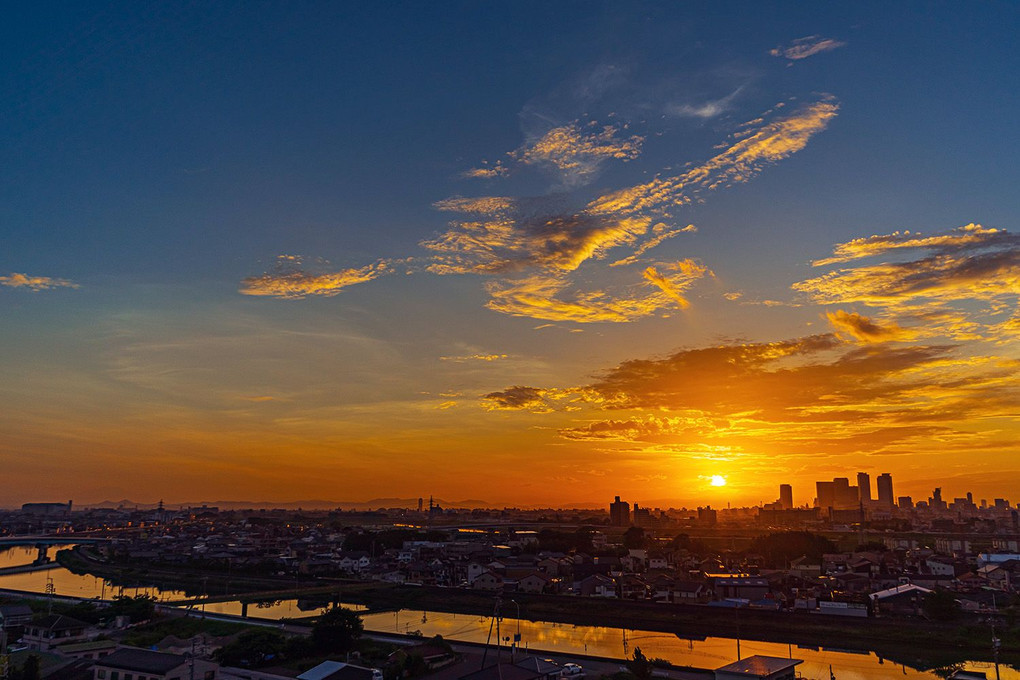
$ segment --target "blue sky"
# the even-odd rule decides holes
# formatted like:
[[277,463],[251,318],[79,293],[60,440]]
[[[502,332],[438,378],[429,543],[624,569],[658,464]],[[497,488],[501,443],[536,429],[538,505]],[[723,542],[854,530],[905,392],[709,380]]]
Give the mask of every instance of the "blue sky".
[[[181,3],[46,4],[14,8],[0,33],[0,310],[0,365],[10,377],[0,391],[12,489],[44,478],[51,494],[93,500],[122,495],[215,498],[229,478],[235,495],[280,500],[344,495],[322,481],[333,471],[351,471],[362,496],[483,493],[493,502],[541,503],[556,481],[583,481],[565,502],[598,501],[616,488],[641,501],[772,500],[774,483],[795,477],[807,497],[810,480],[831,472],[892,471],[924,492],[933,461],[953,461],[965,450],[987,451],[986,468],[958,470],[959,484],[990,492],[1003,474],[1014,475],[1016,329],[1018,199],[1016,6],[862,3],[801,7],[788,3],[368,3]],[[820,335],[837,337],[838,345],[799,343],[784,365],[756,364],[750,380],[776,381],[799,366],[845,366],[859,356],[916,357],[917,363],[866,374],[889,390],[857,394],[851,375],[772,414],[749,393],[745,403],[703,402],[680,390],[664,401],[647,398],[653,385],[628,382],[625,396],[610,400],[600,379],[629,377],[626,366],[707,348],[755,348]],[[789,422],[817,418],[817,401],[855,405],[825,424],[840,436],[813,440]],[[901,233],[847,249],[854,255],[821,269],[840,243]],[[1002,403],[980,418],[970,402],[990,389]],[[945,236],[938,244],[901,235],[906,230]],[[726,488],[701,488],[715,474],[730,475]],[[133,482],[110,479],[111,465],[131,472]],[[518,460],[543,473],[544,485],[525,475]],[[835,264],[851,273],[817,283]],[[886,281],[891,294],[866,288],[865,280]],[[958,388],[934,398],[923,385]],[[463,200],[498,197],[483,210]],[[502,470],[514,491],[486,476]],[[799,377],[778,392],[803,393]],[[938,360],[921,349],[947,347]]]

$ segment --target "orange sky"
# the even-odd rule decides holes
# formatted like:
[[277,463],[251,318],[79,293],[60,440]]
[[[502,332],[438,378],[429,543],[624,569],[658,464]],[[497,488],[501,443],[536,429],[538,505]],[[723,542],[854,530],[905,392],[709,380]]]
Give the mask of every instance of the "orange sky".
[[471,499],[498,505],[606,505],[613,496],[664,507],[772,502],[781,483],[793,483],[796,503],[811,503],[816,479],[892,472],[897,495],[1007,497],[1020,485],[1020,246],[1015,112],[1020,89],[1004,87],[1020,68],[1013,8],[816,7],[607,5],[576,14],[562,3],[451,7],[311,4],[302,11],[272,2],[264,6],[74,8],[58,19],[31,8],[0,31],[0,118],[6,125],[0,160],[0,505],[37,501],[363,501],[379,497]]

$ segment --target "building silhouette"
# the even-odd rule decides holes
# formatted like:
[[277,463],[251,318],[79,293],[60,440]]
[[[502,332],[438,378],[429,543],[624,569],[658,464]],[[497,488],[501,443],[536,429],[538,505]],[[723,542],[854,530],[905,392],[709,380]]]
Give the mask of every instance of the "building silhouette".
[[620,496],[615,496],[615,501],[610,504],[609,508],[611,525],[616,526],[630,526],[630,504],[625,501],[621,501]]

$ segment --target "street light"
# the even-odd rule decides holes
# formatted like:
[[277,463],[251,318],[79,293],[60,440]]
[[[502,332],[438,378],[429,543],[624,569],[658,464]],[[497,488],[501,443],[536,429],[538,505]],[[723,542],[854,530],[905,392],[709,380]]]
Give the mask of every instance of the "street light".
[[515,636],[514,643],[511,649],[512,651],[512,663],[514,658],[513,654],[516,650],[521,642],[520,621],[520,605],[516,601],[512,599],[511,602],[515,605],[517,612],[517,632]]

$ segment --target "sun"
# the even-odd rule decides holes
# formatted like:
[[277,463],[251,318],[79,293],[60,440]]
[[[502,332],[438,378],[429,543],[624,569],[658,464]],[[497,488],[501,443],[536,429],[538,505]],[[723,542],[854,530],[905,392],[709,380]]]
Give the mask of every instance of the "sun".
[[710,477],[710,485],[714,487],[721,487],[726,485],[727,481],[725,477],[721,475],[714,475]]

